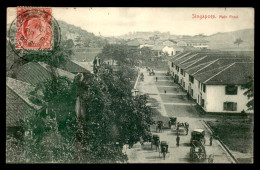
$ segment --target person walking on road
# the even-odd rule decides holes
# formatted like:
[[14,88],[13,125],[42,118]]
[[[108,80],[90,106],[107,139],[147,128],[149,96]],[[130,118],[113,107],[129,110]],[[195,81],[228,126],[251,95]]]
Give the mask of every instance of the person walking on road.
[[209,154],[208,163],[213,163],[214,161],[214,155],[212,153],[210,156]]
[[164,90],[164,91],[166,95],[166,90]]
[[212,144],[213,138],[211,134],[210,139],[210,146],[212,146]]
[[158,79],[156,76],[156,83]]
[[176,142],[177,147],[179,147],[180,138],[179,135],[177,135]]

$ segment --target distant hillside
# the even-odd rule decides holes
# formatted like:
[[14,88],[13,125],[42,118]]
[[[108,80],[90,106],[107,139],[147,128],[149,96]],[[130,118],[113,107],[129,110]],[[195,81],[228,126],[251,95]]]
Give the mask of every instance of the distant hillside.
[[100,48],[104,46],[107,42],[105,39],[106,38],[96,36],[92,33],[87,32],[87,31],[73,25],[72,25],[60,20],[58,20],[58,23],[60,27],[61,31],[61,35],[62,41],[66,41],[67,40],[72,39],[75,46],[80,48],[83,47],[83,48],[87,47],[96,48]]
[[[249,51],[254,50],[254,29],[243,29],[245,30],[240,30],[231,32],[227,32],[214,34],[203,38],[204,39],[209,41],[209,48],[212,49],[231,50],[247,50]],[[237,44],[234,44],[234,42],[237,38],[241,38],[243,41],[238,48]]]

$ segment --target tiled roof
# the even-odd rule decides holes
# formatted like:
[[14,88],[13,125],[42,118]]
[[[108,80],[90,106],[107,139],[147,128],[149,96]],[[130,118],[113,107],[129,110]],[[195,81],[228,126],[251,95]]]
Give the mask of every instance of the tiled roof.
[[133,40],[131,40],[125,44],[129,45],[127,46],[136,46],[136,47],[142,44],[136,39]]
[[197,53],[194,54],[194,53],[190,54],[189,54],[181,58],[180,58],[174,62],[174,64],[179,66],[179,64],[186,62],[187,62],[195,56],[199,54]]
[[51,72],[48,71],[38,63],[34,62],[30,62],[22,66],[20,70],[19,70],[17,75],[17,79],[21,81],[26,82],[35,86],[40,83],[48,79],[51,79],[52,77],[52,76]]
[[34,91],[35,87],[28,83],[21,81],[8,77],[6,77],[6,86],[9,88],[16,94],[25,102],[34,109],[37,110],[41,109],[43,107],[38,105],[37,105],[33,103],[29,100],[30,94],[30,92]]
[[74,75],[71,73],[61,69],[53,67],[53,70],[51,70],[51,66],[48,65],[42,62],[37,62],[39,63],[34,62],[30,62],[22,66],[17,75],[17,79],[21,81],[26,82],[35,86],[42,82],[47,80],[48,79],[52,79],[54,69],[56,71],[58,72],[54,73],[61,76],[64,76],[72,80],[74,79]]
[[199,39],[181,39],[177,40],[177,42],[182,41],[189,43],[207,43],[210,41]]
[[187,69],[185,69],[185,73],[186,72],[191,75],[192,75],[201,69],[205,67],[211,63],[213,62],[206,62],[198,65],[196,63],[196,66],[191,67]]
[[93,72],[93,67],[92,63],[88,62],[78,62],[80,61],[70,60],[73,62],[84,68],[90,72]]
[[197,65],[198,62],[206,57],[208,57],[204,54],[200,54],[196,55],[185,62],[181,63],[180,65],[179,63],[179,67],[185,69],[189,67],[194,65],[195,63]]
[[188,51],[186,52],[185,52],[178,54],[174,56],[172,57],[174,57],[171,61],[174,63],[179,60],[189,55],[192,55],[193,53],[189,51]]
[[252,62],[253,60],[249,58],[220,58],[216,60],[213,63],[201,70],[196,73],[197,74],[211,70],[225,65],[231,64],[235,62]]
[[79,65],[78,62],[77,62],[73,60],[74,61],[70,60],[67,60],[66,64],[61,68],[64,69],[66,71],[73,73],[80,73],[84,72],[86,73],[90,73],[90,72],[87,68],[83,68],[85,67]]
[[183,53],[179,53],[171,57],[171,59],[169,61],[173,62],[177,59],[186,54],[190,52],[181,52]]
[[[53,68],[56,72],[57,70],[57,73],[58,75],[66,77],[70,79],[70,80],[74,80],[75,74],[73,74],[67,71],[57,68],[53,67],[52,70]],[[39,64],[47,70],[51,72],[52,72],[51,67],[51,66],[46,64],[42,62],[38,62]]]
[[213,76],[217,74],[224,69],[231,65],[231,64],[223,66],[222,66],[208,71],[200,73],[201,74],[197,74],[193,75],[194,78],[200,82],[202,82],[202,83],[207,80]]
[[254,63],[252,62],[238,62],[231,65],[232,66],[225,68],[227,69],[222,69],[219,73],[214,76],[206,81],[205,84],[218,85],[223,85],[223,84],[227,85],[232,84],[239,85],[247,83],[249,81],[249,77],[253,77],[254,73]]
[[156,51],[160,51],[166,46],[162,45],[156,45],[152,47],[152,50]]

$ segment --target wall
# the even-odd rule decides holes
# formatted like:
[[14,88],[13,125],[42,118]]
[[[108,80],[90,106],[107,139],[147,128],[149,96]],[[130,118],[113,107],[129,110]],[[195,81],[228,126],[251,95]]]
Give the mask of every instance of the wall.
[[[206,92],[207,100],[205,100],[206,107],[206,111],[209,112],[224,112],[237,113],[243,111],[241,110],[245,110],[247,113],[247,107],[246,105],[248,101],[248,97],[243,94],[245,90],[242,90],[240,85],[239,87],[238,85],[238,90],[237,95],[226,95],[225,92],[225,86],[223,85],[207,85],[206,88]],[[236,102],[237,104],[237,111],[224,111],[223,108],[223,103],[226,102]],[[252,110],[251,113],[253,112]]]

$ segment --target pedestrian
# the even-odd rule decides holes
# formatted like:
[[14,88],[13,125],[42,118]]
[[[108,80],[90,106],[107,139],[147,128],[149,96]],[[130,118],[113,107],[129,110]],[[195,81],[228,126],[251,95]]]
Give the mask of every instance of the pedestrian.
[[144,143],[144,141],[142,137],[140,137],[139,140],[140,140],[140,144],[143,145]]
[[156,76],[156,82],[158,78]]
[[213,138],[211,134],[210,139],[210,146],[212,146],[212,144]]
[[179,135],[177,135],[176,142],[177,147],[179,147],[180,138]]
[[214,161],[214,155],[212,153],[210,156],[209,154],[208,163],[213,163]]
[[164,90],[164,91],[166,95],[166,90]]

